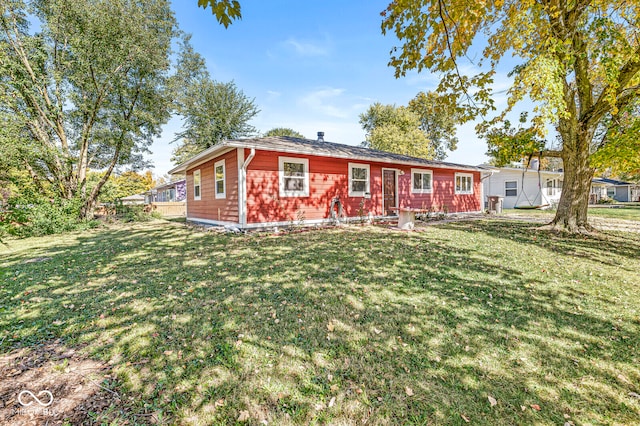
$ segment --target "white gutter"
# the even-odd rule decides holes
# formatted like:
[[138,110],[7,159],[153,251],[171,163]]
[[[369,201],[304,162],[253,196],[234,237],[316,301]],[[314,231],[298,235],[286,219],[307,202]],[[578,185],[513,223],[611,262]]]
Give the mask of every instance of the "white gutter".
[[240,194],[241,212],[239,212],[240,225],[242,229],[246,228],[247,222],[247,183],[246,185],[247,168],[250,163],[254,157],[256,152],[255,148],[251,148],[250,154],[243,163],[240,169]]

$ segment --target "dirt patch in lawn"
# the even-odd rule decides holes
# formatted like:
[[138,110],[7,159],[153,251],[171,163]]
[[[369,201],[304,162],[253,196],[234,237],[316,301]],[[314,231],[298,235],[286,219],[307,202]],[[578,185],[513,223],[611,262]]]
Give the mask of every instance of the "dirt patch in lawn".
[[0,356],[0,424],[13,425],[59,425],[64,423],[77,424],[90,423],[101,413],[112,410],[120,404],[119,396],[107,387],[112,379],[107,364],[90,359],[73,349],[66,348],[58,339],[38,346],[20,349]]

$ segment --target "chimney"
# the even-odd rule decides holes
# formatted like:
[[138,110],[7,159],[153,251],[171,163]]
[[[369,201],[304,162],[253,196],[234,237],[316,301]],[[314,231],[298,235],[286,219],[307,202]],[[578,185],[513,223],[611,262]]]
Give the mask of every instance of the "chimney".
[[317,142],[324,142],[324,132],[319,132],[321,131],[317,132]]

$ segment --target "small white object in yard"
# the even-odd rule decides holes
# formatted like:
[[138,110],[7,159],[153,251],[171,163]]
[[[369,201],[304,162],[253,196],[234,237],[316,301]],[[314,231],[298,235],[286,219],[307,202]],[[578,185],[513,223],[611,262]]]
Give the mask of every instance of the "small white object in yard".
[[224,227],[225,231],[235,233],[241,233],[241,230],[237,227],[233,225],[225,225]]

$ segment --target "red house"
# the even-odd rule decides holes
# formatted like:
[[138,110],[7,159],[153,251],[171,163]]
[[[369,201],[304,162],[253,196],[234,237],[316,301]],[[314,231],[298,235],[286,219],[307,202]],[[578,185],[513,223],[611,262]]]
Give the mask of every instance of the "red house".
[[378,217],[395,215],[400,208],[430,209],[452,213],[482,211],[481,168],[417,158],[359,147],[325,142],[319,132],[319,140],[312,140],[289,137],[271,137],[225,141],[210,148],[173,169],[169,173],[185,173],[187,186],[187,220],[211,225],[232,225],[244,229],[286,225],[292,222],[310,224],[334,221],[341,208],[343,217],[347,219],[371,215]]

